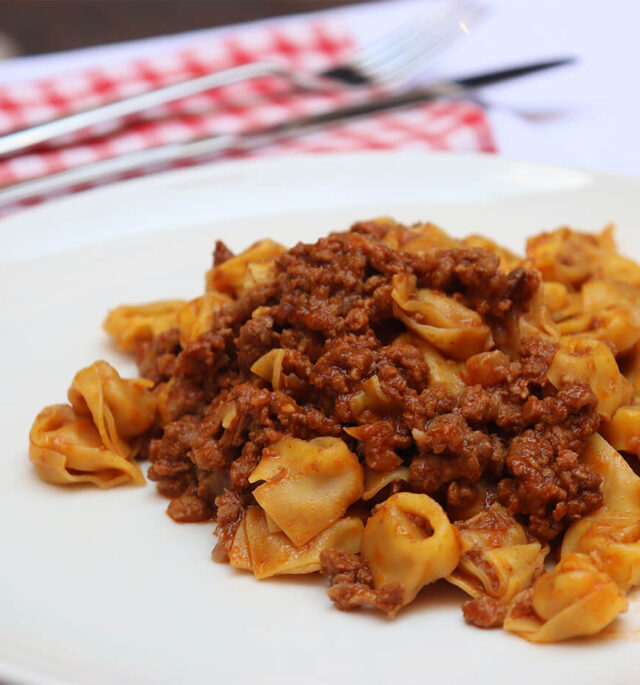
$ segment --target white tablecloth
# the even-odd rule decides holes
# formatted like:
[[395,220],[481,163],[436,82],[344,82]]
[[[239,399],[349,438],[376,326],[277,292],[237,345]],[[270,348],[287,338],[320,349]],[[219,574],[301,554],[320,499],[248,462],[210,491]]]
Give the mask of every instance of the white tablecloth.
[[[489,0],[484,0],[488,14],[472,32],[449,48],[429,69],[427,76],[455,76],[527,62],[562,56],[577,56],[578,64],[485,89],[479,96],[487,103],[500,153],[513,158],[573,165],[608,171],[640,175],[640,137],[637,123],[640,98],[632,69],[640,60],[640,43],[636,35],[640,20],[640,2],[632,0]],[[17,58],[0,62],[0,83],[26,80],[184,45],[212,34],[238,29],[238,25],[47,55]],[[361,43],[365,43],[388,31],[390,26],[414,15],[424,0],[392,0],[388,2],[353,6],[324,12],[342,20]]]

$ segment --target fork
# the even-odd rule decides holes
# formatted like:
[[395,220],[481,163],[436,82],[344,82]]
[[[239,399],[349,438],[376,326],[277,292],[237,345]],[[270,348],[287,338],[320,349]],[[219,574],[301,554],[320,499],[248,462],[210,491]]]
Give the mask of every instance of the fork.
[[247,151],[263,145],[310,133],[323,127],[352,121],[381,112],[411,106],[440,97],[455,98],[482,87],[573,63],[572,57],[523,65],[432,84],[425,87],[405,90],[400,93],[381,95],[371,95],[357,103],[340,106],[318,114],[303,116],[278,125],[240,134],[224,134],[201,138],[185,143],[176,143],[158,146],[110,158],[20,183],[0,188],[0,208],[34,196],[58,191],[77,185],[113,178],[119,174],[145,169],[149,172],[166,164],[199,159],[212,159],[224,152],[235,151]]
[[316,74],[289,69],[278,63],[269,61],[252,63],[187,80],[33,126],[0,137],[0,158],[18,154],[55,138],[204,92],[243,81],[268,76],[285,77],[296,89],[325,91],[341,87],[352,88],[378,86],[392,90],[401,88],[412,80],[427,61],[458,38],[468,33],[469,27],[481,17],[483,10],[475,0],[456,0],[445,7],[418,15],[355,54],[346,63]]

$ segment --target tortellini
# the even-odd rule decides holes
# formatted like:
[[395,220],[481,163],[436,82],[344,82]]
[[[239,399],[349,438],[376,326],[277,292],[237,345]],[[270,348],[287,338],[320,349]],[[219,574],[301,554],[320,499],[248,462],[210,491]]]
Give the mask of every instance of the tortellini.
[[588,440],[582,456],[582,461],[594,469],[603,478],[601,487],[604,506],[615,511],[626,512],[640,512],[640,479],[619,453],[598,434],[594,434]]
[[68,392],[68,398],[75,412],[79,415],[90,415],[105,447],[110,450],[124,456],[130,456],[135,450],[130,441],[143,433],[152,425],[156,410],[156,397],[149,391],[153,382],[143,379],[126,380],[121,378],[115,369],[105,361],[99,360],[77,373]]
[[610,234],[594,235],[576,232],[566,227],[562,227],[551,233],[543,233],[527,240],[526,252],[527,256],[542,274],[545,281],[556,281],[571,287],[578,287],[590,278],[595,264],[594,260],[613,247]]
[[259,507],[249,506],[236,532],[229,555],[231,567],[252,570],[257,579],[264,579],[275,575],[312,573],[320,570],[320,553],[327,548],[350,553],[359,552],[363,528],[362,522],[358,517],[350,516],[338,520],[302,545],[294,545],[283,532],[269,532],[266,514]]
[[527,311],[519,316],[520,338],[525,338],[535,335],[547,338],[555,341],[560,338],[560,332],[553,318],[552,312],[559,298],[566,297],[566,288],[558,283],[543,282],[534,296]]
[[177,325],[180,330],[180,342],[183,347],[188,343],[196,339],[202,334],[210,330],[212,325],[215,312],[223,307],[232,303],[233,301],[230,297],[222,293],[215,292],[211,292],[197,298],[186,303],[178,310],[177,317]]
[[614,511],[604,507],[595,513],[575,522],[565,534],[562,547],[562,557],[575,552],[582,553],[597,552],[605,570],[623,591],[627,591],[632,587],[640,584],[640,513],[627,513]]
[[558,312],[562,312],[570,315],[579,311],[580,303],[580,296],[575,293],[571,293],[565,284],[553,281],[543,281],[540,285],[539,289],[543,294],[543,298],[545,303],[555,318]]
[[403,606],[413,600],[422,587],[450,575],[458,564],[461,553],[461,543],[456,528],[450,522],[441,506],[427,495],[404,492],[393,495],[377,508],[371,517],[367,520],[361,543],[361,553],[368,564],[374,580],[374,589],[379,589],[389,583],[399,583],[403,590]]
[[138,466],[133,460],[139,448],[139,437],[151,427],[155,419],[157,399],[150,390],[151,382],[142,379],[130,380],[122,379],[107,362],[98,361],[76,374],[68,394],[71,405],[55,405],[45,408],[35,420],[30,435],[30,457],[40,477],[50,483],[63,484],[89,482],[104,488],[116,486],[129,481],[144,485],[144,478]]
[[393,286],[392,295],[394,316],[402,321],[410,330],[448,356],[462,361],[472,355],[491,348],[493,342],[490,329],[478,313],[443,293],[428,288],[416,289],[416,277],[399,274],[393,277]]
[[308,441],[290,437],[286,437],[264,450],[260,462],[249,478],[250,483],[265,481],[252,492],[256,501],[292,542],[296,546],[304,545],[344,515],[348,507],[362,496],[364,489],[364,473],[358,459],[340,438],[321,437]]
[[30,441],[29,456],[40,478],[49,483],[60,485],[83,483],[90,483],[102,488],[112,488],[129,482],[139,485],[144,485],[144,477],[137,463],[120,454],[106,448],[90,417],[77,415],[70,406],[61,404],[47,407],[41,411],[34,421],[29,437]]
[[104,330],[113,338],[120,349],[126,351],[133,351],[139,343],[149,341],[158,334],[167,330],[178,327],[178,313],[187,303],[183,300],[165,300],[141,305],[124,305],[110,311],[103,324]]
[[275,259],[286,251],[285,247],[269,239],[265,239],[256,243],[241,253],[210,269],[206,274],[206,293],[219,292],[235,297],[239,297],[250,289],[271,279],[275,273],[274,268]]
[[580,335],[608,342],[613,345],[617,353],[623,353],[631,349],[640,339],[640,290],[627,284],[609,281],[595,280],[584,284],[580,294],[575,296],[565,311],[559,310],[554,316],[559,332],[564,335]]
[[528,240],[526,254],[536,268],[540,270],[545,281],[556,281],[564,284],[571,288],[578,288],[588,280],[606,279],[625,282],[640,288],[640,267],[633,261],[618,254],[613,237],[613,227],[609,226],[601,234],[580,233],[564,227],[550,233],[543,233]]
[[603,422],[600,427],[600,432],[604,437],[616,450],[628,452],[640,455],[640,398],[635,398],[635,404],[619,407],[612,416],[610,421]]
[[625,376],[632,384],[635,394],[640,396],[640,343],[637,343],[623,358],[619,360],[621,370]]
[[466,521],[457,523],[463,547],[463,553],[459,564],[455,570],[446,580],[459,587],[475,599],[485,595],[499,600],[505,604],[509,603],[518,592],[530,586],[535,576],[541,571],[544,560],[549,550],[547,546],[529,538],[521,525],[511,517],[500,504],[494,505]]
[[594,339],[578,337],[566,337],[561,340],[548,371],[548,378],[557,389],[566,383],[581,383],[590,387],[598,399],[598,411],[604,419],[609,420],[620,406],[627,404],[631,397],[633,389],[631,383],[621,374],[610,347],[605,343]]
[[624,592],[640,583],[640,480],[620,454],[598,435],[594,435],[589,441],[583,457],[584,461],[595,469],[602,477],[603,507],[573,523],[565,533],[560,556],[565,557],[575,552],[588,553],[593,552],[598,554],[604,569]]
[[505,629],[516,633],[532,642],[556,642],[576,637],[597,634],[621,613],[627,610],[627,603],[624,595],[609,575],[602,570],[595,555],[571,554],[561,560],[555,568],[538,579],[530,590],[526,590],[514,601],[504,622]]
[[580,336],[605,342],[612,346],[615,355],[624,354],[635,346],[640,338],[640,267],[632,261],[618,254],[613,238],[613,227],[609,226],[600,234],[579,233],[565,228],[530,239],[527,246],[527,256],[542,273],[544,297],[559,333],[564,336]]

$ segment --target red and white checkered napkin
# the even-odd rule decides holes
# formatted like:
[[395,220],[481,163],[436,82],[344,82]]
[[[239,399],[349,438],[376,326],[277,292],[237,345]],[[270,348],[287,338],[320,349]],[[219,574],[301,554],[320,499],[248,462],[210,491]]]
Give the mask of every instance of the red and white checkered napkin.
[[[258,60],[279,60],[293,68],[320,71],[346,60],[356,47],[352,38],[341,27],[322,22],[305,20],[247,29],[170,53],[22,84],[0,86],[0,134],[188,78]],[[351,94],[291,94],[281,79],[262,78],[202,94],[94,129],[81,135],[74,134],[33,152],[0,162],[0,187],[130,152],[218,133],[241,132],[285,121],[293,117],[321,111],[332,105],[346,103]],[[407,110],[380,114],[363,120],[329,128],[253,151],[252,155],[414,148],[471,152],[494,150],[490,129],[482,109],[469,102],[434,102],[420,105]]]

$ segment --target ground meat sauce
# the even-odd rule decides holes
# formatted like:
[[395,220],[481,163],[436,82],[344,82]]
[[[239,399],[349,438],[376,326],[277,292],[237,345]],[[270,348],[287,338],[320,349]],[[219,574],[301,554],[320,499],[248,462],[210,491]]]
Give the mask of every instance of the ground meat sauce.
[[485,628],[493,628],[502,627],[508,611],[508,607],[495,598],[488,596],[483,596],[476,599],[466,601],[462,605],[462,609],[465,620],[469,623],[478,627]]
[[333,550],[326,550],[321,553],[321,572],[330,579],[331,585],[328,594],[338,609],[348,610],[361,606],[371,606],[392,617],[402,605],[403,587],[398,583],[387,583],[378,590],[373,589],[373,577],[367,566],[359,556]]
[[[500,269],[498,257],[480,248],[446,249],[411,255],[384,245],[385,226],[371,221],[308,244],[299,244],[276,259],[275,278],[252,289],[215,314],[211,330],[181,349],[177,330],[165,332],[138,349],[140,374],[154,381],[164,396],[165,431],[149,444],[150,472],[161,493],[172,498],[168,514],[179,523],[217,518],[219,542],[213,557],[224,560],[246,507],[254,502],[248,477],[259,462],[262,450],[285,436],[308,439],[320,436],[340,436],[370,470],[386,471],[403,464],[409,467],[409,480],[400,487],[436,498],[454,521],[460,509],[477,500],[477,482],[491,483],[491,494],[537,538],[550,542],[573,521],[601,506],[600,477],[579,459],[586,439],[599,428],[595,395],[583,385],[568,385],[557,390],[547,380],[547,370],[555,352],[554,344],[540,337],[518,338],[514,320],[526,310],[541,281],[538,272],[519,267],[508,273]],[[393,315],[392,280],[396,274],[415,275],[418,286],[442,291],[479,313],[490,327],[498,349],[474,355],[463,364],[464,391],[457,397],[431,381],[427,363],[417,346],[392,342],[405,328]],[[392,615],[400,603],[401,587],[387,587],[375,592],[369,571],[354,556],[326,550],[322,556],[322,571],[332,579],[331,597],[341,609],[367,603]],[[381,415],[370,408],[354,416],[350,400],[374,374],[394,409]],[[278,391],[249,370],[254,362],[273,348],[285,349]],[[485,600],[466,603],[465,616],[478,625],[498,625],[504,610]],[[216,244],[214,264],[222,264],[233,255],[223,243]],[[230,404],[236,416],[225,430],[223,424]],[[343,430],[348,427],[361,426],[357,441]]]

